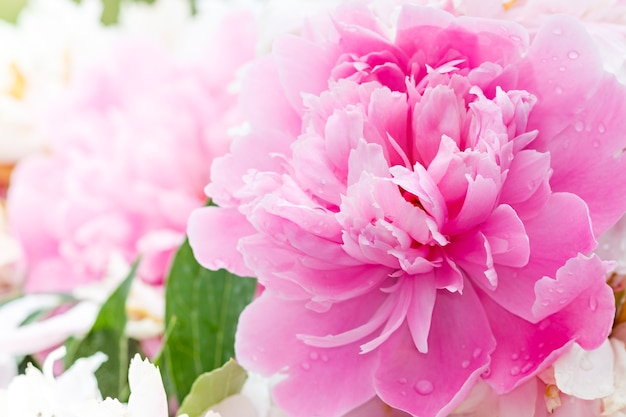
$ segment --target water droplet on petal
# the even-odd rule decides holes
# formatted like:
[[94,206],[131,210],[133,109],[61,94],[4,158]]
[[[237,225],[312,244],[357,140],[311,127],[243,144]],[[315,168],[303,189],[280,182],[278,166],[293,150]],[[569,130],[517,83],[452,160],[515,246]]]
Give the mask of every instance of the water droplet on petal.
[[560,294],[563,294],[565,291],[566,290],[562,287],[558,287],[557,289],[556,287],[556,292]]
[[552,33],[557,36],[561,36],[563,33],[563,32],[562,28],[558,27],[557,27],[552,30]]
[[593,364],[585,357],[584,356],[580,362],[580,365],[581,369],[588,371],[592,369],[593,368]]
[[470,363],[470,361],[468,360],[466,360],[461,363],[461,366],[463,369],[467,369],[469,367]]
[[546,330],[549,327],[551,323],[550,322],[547,318],[546,320],[541,321],[538,326],[539,330],[544,331],[542,330]]
[[555,93],[558,94],[562,94],[564,91],[562,87],[557,85],[555,88]]
[[311,352],[309,355],[310,359],[314,361],[318,359],[319,358],[319,354],[316,352]]
[[403,377],[399,379],[398,382],[399,383],[403,385],[407,383],[407,379]]
[[310,364],[307,362],[302,362],[301,364],[301,368],[306,371],[310,370],[311,368]]
[[474,359],[478,359],[480,356],[482,352],[482,349],[478,348],[477,348],[473,351],[473,355],[472,355]]
[[517,353],[513,353],[511,356],[511,360],[515,361],[519,359],[519,354]]
[[596,140],[595,139],[592,143],[592,146],[595,148],[599,148],[600,146],[600,142]]
[[534,365],[533,364],[533,363],[528,362],[530,363],[526,363],[521,369],[521,372],[524,373],[526,373],[532,369]]
[[430,381],[426,380],[420,380],[415,384],[414,388],[417,393],[421,395],[427,395],[432,393],[434,389],[433,385]]
[[584,123],[581,121],[576,121],[574,125],[574,129],[578,132],[582,132],[584,129]]
[[406,391],[402,391],[399,393],[403,396],[406,396],[407,395]]
[[564,72],[566,71],[566,67],[564,66],[560,66],[559,69],[560,72]]
[[598,126],[598,132],[602,134],[606,132],[606,126],[602,123],[601,122]]
[[578,51],[573,50],[568,53],[568,57],[573,60],[578,59],[580,55]]
[[514,35],[509,36],[510,39],[515,42],[521,42],[522,39],[518,36]]
[[322,353],[321,358],[323,362],[328,362],[329,359],[327,355],[323,354]]
[[520,368],[518,366],[514,366],[512,369],[511,367],[510,374],[513,376],[519,375],[520,371]]
[[589,307],[592,311],[596,311],[598,306],[598,302],[596,298],[593,296],[592,295],[589,299]]

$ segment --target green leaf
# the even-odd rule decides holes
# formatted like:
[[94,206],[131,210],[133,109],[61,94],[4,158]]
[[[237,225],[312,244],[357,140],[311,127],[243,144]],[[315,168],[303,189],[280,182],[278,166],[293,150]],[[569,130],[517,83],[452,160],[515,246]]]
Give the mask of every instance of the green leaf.
[[185,398],[197,376],[203,373],[217,368],[234,356],[234,337],[239,315],[244,308],[252,299],[256,286],[256,281],[248,278],[240,278],[223,270],[211,271],[200,266],[196,261],[188,242],[184,242],[175,257],[166,285],[166,302],[165,321],[169,335],[163,349],[163,377],[167,385],[175,388],[173,393],[179,401]]
[[205,373],[199,376],[192,385],[190,393],[186,396],[179,409],[176,415],[186,414],[190,417],[196,417],[200,416],[210,407],[220,402],[226,398],[240,392],[247,377],[246,371],[235,361],[231,359],[223,366],[210,372]]
[[126,301],[132,282],[137,270],[138,262],[135,262],[131,269],[130,273],[102,306],[92,328],[82,340],[75,340],[69,343],[65,363],[67,368],[79,358],[91,356],[97,352],[101,352],[107,355],[108,359],[96,372],[99,387],[103,397],[117,398],[126,391],[128,369],[129,363],[129,344],[124,332],[127,320],[126,309]]
[[0,3],[0,19],[5,20],[11,22],[15,22],[20,12],[27,4],[27,0],[2,0]]

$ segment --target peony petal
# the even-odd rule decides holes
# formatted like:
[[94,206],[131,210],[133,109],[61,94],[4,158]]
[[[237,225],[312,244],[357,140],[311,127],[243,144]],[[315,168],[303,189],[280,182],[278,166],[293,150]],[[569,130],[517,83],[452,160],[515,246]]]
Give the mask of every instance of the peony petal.
[[607,338],[599,348],[589,351],[585,351],[576,343],[553,364],[556,384],[560,391],[578,398],[589,400],[602,398],[611,394],[614,390],[613,382],[614,378],[613,371],[613,350]]
[[236,341],[236,357],[244,367],[267,375],[279,372],[287,376],[273,390],[275,402],[288,414],[295,417],[316,415],[331,416],[340,416],[373,397],[374,393],[371,381],[378,358],[378,351],[360,355],[359,346],[363,341],[334,348],[317,348],[309,346],[297,339],[296,334],[309,334],[316,335],[339,334],[368,321],[373,311],[383,300],[383,294],[375,292],[334,306],[324,314],[316,313],[306,308],[302,302],[284,301],[274,296],[267,290],[244,310],[240,318]]
[[[571,258],[576,256],[581,252],[585,253],[591,251],[595,245],[588,218],[588,212],[586,206],[582,200],[573,194],[559,193],[554,193],[538,213],[533,218],[526,220],[525,225],[530,244],[531,255],[528,264],[521,268],[512,268],[499,265],[495,265],[496,272],[500,278],[496,289],[488,289],[487,294],[508,310],[532,322],[537,322],[539,319],[532,310],[536,298],[535,291],[535,283],[545,276],[555,277],[558,270]],[[589,282],[584,274],[576,272],[576,276],[580,276],[584,282]],[[565,240],[561,237],[565,235],[569,237]],[[481,285],[480,280],[476,283]]]
[[614,193],[626,189],[626,172],[623,168],[623,151],[626,147],[626,119],[622,116],[626,111],[626,88],[611,76],[603,72],[596,45],[585,31],[571,18],[564,16],[552,17],[539,31],[528,54],[527,61],[528,68],[521,73],[520,86],[538,95],[539,99],[529,118],[529,129],[538,129],[539,135],[531,146],[542,152],[549,151],[551,155],[551,163],[554,173],[550,183],[554,191],[565,191],[575,193],[585,200],[589,206],[595,235],[600,234],[618,220],[626,208],[626,200],[613,198]]
[[[236,248],[240,239],[245,236],[256,233],[256,231],[236,209],[221,209],[214,207],[205,207],[193,211],[189,219],[188,232],[189,242],[196,258],[200,264],[209,269],[217,270],[223,268],[241,276],[249,276],[253,275],[252,271],[247,267],[241,254]],[[229,244],[213,238],[212,234],[219,234],[222,239],[229,238]]]
[[[407,326],[401,327],[381,348],[381,362],[377,371],[375,381],[376,390],[381,399],[393,407],[424,417],[442,417],[451,412],[469,392],[472,386],[489,364],[489,354],[496,346],[485,314],[476,295],[470,285],[466,285],[464,295],[452,294],[442,291],[438,293],[433,313],[433,320],[429,336],[429,349],[427,354],[420,353],[415,346]],[[449,334],[455,334],[454,343],[449,340]]]

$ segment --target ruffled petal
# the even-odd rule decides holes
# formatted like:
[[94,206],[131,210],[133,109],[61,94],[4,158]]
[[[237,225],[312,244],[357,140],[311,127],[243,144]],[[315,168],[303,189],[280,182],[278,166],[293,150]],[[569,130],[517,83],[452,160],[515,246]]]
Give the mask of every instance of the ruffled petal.
[[[472,386],[489,364],[489,354],[496,346],[483,308],[470,285],[466,285],[463,295],[441,291],[437,296],[433,313],[432,324],[428,340],[429,347],[428,354],[420,353],[415,346],[407,326],[402,326],[381,348],[381,362],[376,372],[375,383],[376,391],[383,401],[394,407],[422,417],[446,416],[456,407],[469,392]],[[449,334],[454,334],[454,343],[449,340]]]
[[370,320],[374,308],[382,302],[383,294],[375,292],[334,306],[322,315],[306,308],[302,302],[285,301],[274,296],[267,290],[244,310],[240,318],[236,341],[236,358],[245,368],[266,374],[280,373],[286,376],[274,389],[273,393],[276,404],[290,416],[303,417],[314,415],[327,416],[340,416],[372,398],[375,393],[371,383],[379,354],[378,350],[365,354],[359,354],[361,341],[333,348],[318,348],[310,346],[297,338],[296,334],[308,334],[322,336],[329,334],[339,334]]

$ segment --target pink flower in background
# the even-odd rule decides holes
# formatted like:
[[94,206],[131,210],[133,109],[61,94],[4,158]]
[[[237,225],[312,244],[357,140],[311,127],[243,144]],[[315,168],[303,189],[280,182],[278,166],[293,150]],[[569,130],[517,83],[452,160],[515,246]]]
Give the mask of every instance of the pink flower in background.
[[307,26],[302,37],[286,36],[276,41],[271,56],[257,61],[245,78],[241,101],[252,131],[234,142],[229,155],[215,160],[207,193],[219,207],[200,208],[191,215],[188,234],[198,260],[206,266],[257,277],[266,290],[241,315],[236,344],[237,358],[246,368],[266,374],[281,373],[285,376],[273,391],[278,405],[292,416],[339,416],[377,396],[389,405],[420,417],[448,415],[481,378],[499,394],[510,392],[542,371],[575,341],[585,349],[597,347],[608,337],[614,312],[612,291],[605,283],[606,265],[592,252],[598,236],[624,213],[626,202],[613,196],[625,193],[626,91],[603,67],[595,46],[582,27],[568,17],[554,17],[541,27],[530,45],[528,32],[516,23],[454,16],[437,9],[403,5],[394,28],[383,27],[368,8],[352,4],[338,8],[331,18]]
[[67,96],[49,111],[46,134],[52,147],[49,154],[30,158],[17,167],[8,198],[8,207],[11,229],[23,246],[29,271],[25,286],[26,291],[69,291],[79,285],[103,279],[117,262],[129,264],[142,254],[139,276],[147,283],[161,285],[171,257],[184,238],[187,218],[192,209],[202,206],[206,200],[202,190],[210,175],[209,169],[213,157],[226,153],[229,143],[228,129],[240,123],[236,107],[236,95],[229,90],[235,79],[237,69],[253,57],[255,44],[254,23],[251,15],[241,13],[225,18],[218,33],[221,48],[214,48],[212,40],[208,38],[206,51],[198,51],[199,57],[178,60],[155,43],[144,40],[123,38],[96,67],[77,75]]

